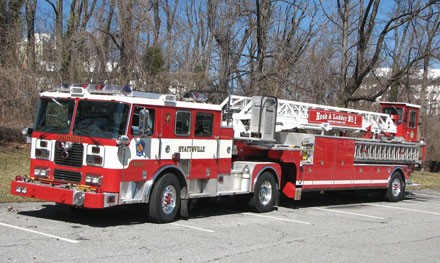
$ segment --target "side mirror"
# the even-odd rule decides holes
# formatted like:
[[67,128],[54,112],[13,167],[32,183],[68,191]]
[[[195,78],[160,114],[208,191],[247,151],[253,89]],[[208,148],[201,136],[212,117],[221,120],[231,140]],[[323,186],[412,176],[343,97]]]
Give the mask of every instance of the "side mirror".
[[31,128],[26,128],[22,129],[22,134],[25,136],[30,137],[32,135],[33,129]]
[[144,108],[140,110],[139,115],[139,132],[141,136],[145,136],[148,135],[148,129],[149,111],[146,109]]
[[128,136],[124,135],[119,136],[116,140],[116,144],[119,146],[125,147],[129,145],[130,144],[130,140]]
[[32,128],[24,128],[23,130],[22,128],[22,133],[25,137],[26,139],[26,143],[30,143],[32,142],[32,138],[31,138],[33,130]]
[[400,116],[397,114],[393,115],[391,115],[391,117],[395,124],[400,125],[402,121],[400,120]]

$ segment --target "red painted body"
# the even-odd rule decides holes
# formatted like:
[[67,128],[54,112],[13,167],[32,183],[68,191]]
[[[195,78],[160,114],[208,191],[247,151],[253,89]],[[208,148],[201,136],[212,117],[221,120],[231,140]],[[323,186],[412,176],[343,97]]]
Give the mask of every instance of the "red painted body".
[[381,105],[380,111],[392,115],[395,124],[397,129],[395,136],[404,138],[405,141],[412,142],[416,142],[420,140],[418,132],[419,120],[420,116],[420,106],[411,104],[395,102],[382,102]]
[[[33,131],[32,136],[32,147],[29,178],[19,178],[11,183],[11,194],[89,208],[100,208],[134,202],[148,202],[151,189],[164,174],[172,174],[179,178],[184,199],[252,193],[260,175],[268,171],[273,175],[276,186],[286,197],[299,199],[302,191],[311,191],[353,189],[387,189],[393,172],[399,172],[406,182],[414,168],[414,157],[409,153],[411,161],[398,159],[400,152],[392,151],[401,145],[409,149],[418,149],[418,136],[419,106],[400,103],[382,103],[381,111],[393,115],[398,131],[392,136],[401,137],[403,141],[386,143],[383,139],[391,134],[383,134],[376,139],[367,129],[362,138],[322,135],[315,133],[291,133],[294,142],[280,142],[243,138],[234,138],[234,128],[224,125],[222,108],[210,105],[153,99],[129,98],[123,96],[74,98],[67,94],[63,97],[57,93],[50,93],[41,97],[59,104],[64,100],[75,100],[68,132],[58,134],[48,131]],[[80,114],[78,104],[83,101],[120,103],[119,108],[127,108],[126,123],[118,137],[105,138],[75,133],[75,118]],[[327,124],[352,129],[362,129],[362,116],[358,114],[311,109],[308,118],[309,124]],[[142,111],[147,111],[153,125],[148,135],[138,133],[141,127],[140,116]],[[370,145],[378,145],[384,149],[383,158],[368,158],[367,154],[383,154]],[[80,163],[73,165],[69,162],[73,157],[63,157],[61,153],[76,154]],[[119,145],[120,134],[127,137],[128,145]],[[238,174],[243,182],[239,185],[232,176]],[[47,176],[35,175],[41,170],[46,171]],[[93,177],[98,180],[97,184],[86,181]],[[392,152],[395,162],[387,157],[388,152]],[[97,166],[94,160],[102,158],[102,163]],[[199,133],[200,123],[204,131]],[[75,198],[85,199],[82,203]],[[364,153],[364,148],[371,152]],[[50,157],[44,158],[46,152]],[[420,160],[424,159],[423,151]]]

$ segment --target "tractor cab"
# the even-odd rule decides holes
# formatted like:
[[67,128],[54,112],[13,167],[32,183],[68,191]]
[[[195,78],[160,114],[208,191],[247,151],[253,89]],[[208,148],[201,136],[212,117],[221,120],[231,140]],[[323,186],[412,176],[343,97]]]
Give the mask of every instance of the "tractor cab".
[[382,102],[380,110],[382,112],[390,115],[397,129],[395,136],[402,138],[406,141],[411,142],[415,142],[419,141],[419,136],[418,132],[420,108],[422,108],[418,105],[398,102]]

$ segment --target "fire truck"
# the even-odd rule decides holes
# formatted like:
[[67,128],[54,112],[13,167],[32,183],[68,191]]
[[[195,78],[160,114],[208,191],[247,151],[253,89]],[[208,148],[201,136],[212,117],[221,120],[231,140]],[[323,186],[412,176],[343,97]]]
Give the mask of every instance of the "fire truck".
[[411,183],[411,173],[422,164],[425,157],[425,145],[418,132],[420,106],[397,102],[380,102],[380,112],[373,112],[277,99],[270,96],[249,97],[230,95],[220,104],[209,104],[204,93],[192,92],[180,99],[173,95],[134,91],[128,86],[89,84],[73,84],[60,86],[40,94],[34,126],[24,129],[23,133],[31,144],[29,176],[18,176],[11,183],[11,194],[19,196],[40,199],[79,208],[98,209],[127,204],[147,203],[147,214],[152,222],[165,223],[175,220],[178,215],[187,216],[190,203],[201,198],[232,196],[256,212],[268,212],[278,205],[279,195],[299,201],[303,192],[312,191],[371,189],[380,190],[386,199],[393,202],[404,199],[405,186]]

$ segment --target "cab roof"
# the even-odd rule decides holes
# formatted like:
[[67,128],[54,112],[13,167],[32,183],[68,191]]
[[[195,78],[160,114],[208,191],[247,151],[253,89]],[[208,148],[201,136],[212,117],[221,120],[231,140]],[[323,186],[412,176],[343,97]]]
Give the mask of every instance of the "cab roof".
[[199,95],[188,98],[183,101],[177,99],[176,95],[134,91],[128,86],[111,85],[91,84],[64,84],[54,88],[53,90],[40,93],[40,97],[71,99],[76,99],[104,101],[112,101],[133,104],[174,107],[178,108],[197,109],[220,111],[222,110],[221,105],[212,104],[201,102],[197,102],[193,99],[199,97],[206,101],[205,97]]

